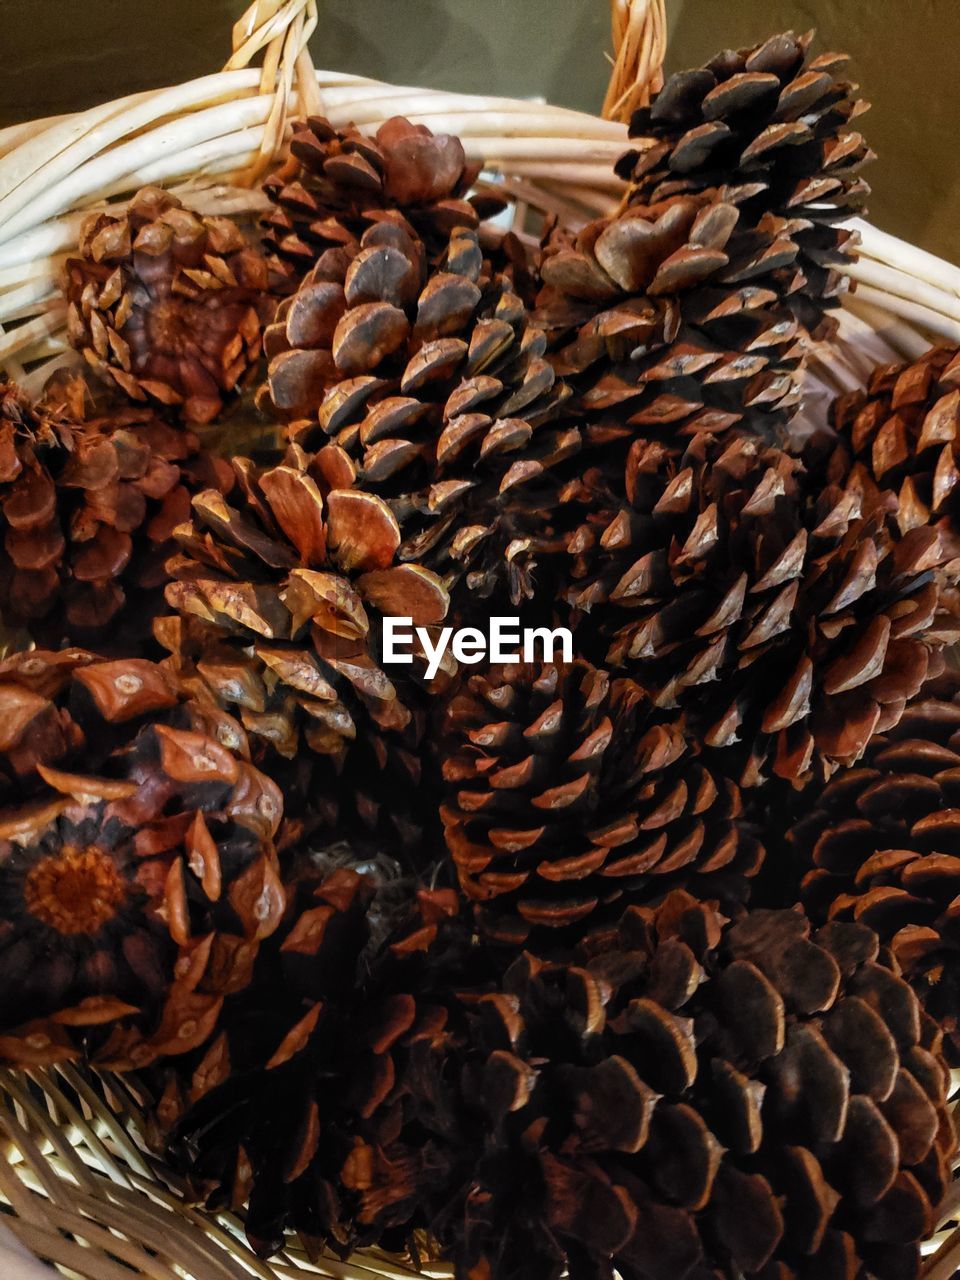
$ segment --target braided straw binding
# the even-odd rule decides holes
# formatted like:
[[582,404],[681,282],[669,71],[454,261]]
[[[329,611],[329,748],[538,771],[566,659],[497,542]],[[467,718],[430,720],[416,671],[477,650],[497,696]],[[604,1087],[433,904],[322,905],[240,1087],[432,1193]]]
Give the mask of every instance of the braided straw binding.
[[649,105],[652,94],[663,86],[662,70],[667,44],[665,0],[612,0],[612,33],[615,52],[609,84],[602,111],[603,117],[628,123],[634,110]]
[[[481,160],[515,205],[518,233],[527,207],[558,214],[574,226],[613,207],[622,193],[611,167],[625,148],[629,115],[661,87],[666,35],[665,0],[611,0],[614,59],[603,119],[571,110],[509,99],[404,87],[313,68],[307,44],[318,23],[317,0],[256,0],[233,28],[232,54],[222,72],[166,89],[143,92],[75,114],[0,129],[0,368],[35,390],[57,366],[77,360],[65,341],[66,308],[56,283],[63,260],[75,247],[81,218],[108,203],[116,207],[145,183],[164,184],[201,212],[253,217],[266,206],[257,179],[283,160],[290,119],[325,113],[338,128],[352,122],[371,131],[394,114],[461,136],[469,158]],[[73,1280],[290,1280],[314,1275],[340,1280],[406,1280],[415,1274],[445,1280],[452,1270],[438,1263],[415,1273],[404,1261],[370,1249],[346,1265],[333,1257],[311,1262],[294,1241],[267,1265],[248,1250],[238,1218],[188,1207],[183,1185],[149,1151],[147,1122],[136,1097],[123,1079],[99,1080],[71,1066],[29,1075],[0,1072],[0,1276],[42,1280],[53,1273],[32,1259],[44,1258]],[[933,339],[960,342],[960,269],[855,219],[862,246],[852,270],[858,289],[846,300],[836,340],[815,350],[810,362],[807,404],[863,384],[874,364],[919,356]],[[943,1227],[927,1247],[923,1280],[952,1280],[960,1271],[960,1169],[954,1192],[944,1207]]]

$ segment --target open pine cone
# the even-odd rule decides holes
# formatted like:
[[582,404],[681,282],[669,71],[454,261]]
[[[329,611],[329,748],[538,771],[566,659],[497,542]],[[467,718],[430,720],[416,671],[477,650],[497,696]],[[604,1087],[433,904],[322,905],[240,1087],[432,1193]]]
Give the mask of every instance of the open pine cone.
[[395,1168],[412,1165],[428,1192],[432,1230],[463,1279],[610,1280],[844,1280],[869,1274],[881,1280],[916,1280],[920,1242],[929,1234],[948,1183],[955,1136],[945,1100],[948,1076],[935,1023],[922,1016],[913,990],[879,957],[878,938],[862,923],[834,923],[814,934],[801,913],[756,910],[728,927],[711,908],[677,891],[655,909],[630,907],[617,930],[595,937],[573,960],[545,962],[525,953],[506,971],[499,990],[464,989],[450,996],[444,1040],[414,1044],[407,1076],[397,1083],[409,1117],[398,1139],[365,1152],[368,1181],[362,1216],[375,1225]]
[[832,407],[831,421],[843,445],[870,470],[877,483],[897,491],[899,503],[898,519],[904,528],[937,520],[945,523],[955,538],[960,532],[959,485],[960,477],[960,351],[956,348],[934,348],[914,363],[879,367],[872,374],[866,392],[853,392],[838,398]]
[[559,351],[558,368],[571,376],[602,440],[614,429],[686,435],[738,425],[779,438],[798,404],[800,360],[806,335],[824,336],[823,316],[848,286],[844,271],[854,234],[835,225],[859,206],[868,188],[855,174],[871,153],[848,124],[866,107],[852,95],[855,87],[839,78],[847,60],[834,55],[808,56],[810,37],[774,36],[758,49],[722,53],[703,69],[673,75],[651,105],[635,113],[629,129],[635,146],[619,163],[617,172],[631,183],[626,208],[588,225],[574,236],[561,229],[548,238],[542,270],[545,285],[537,315],[557,341],[577,335]]
[[0,761],[3,802],[0,823],[0,1057],[31,1064],[63,1060],[84,1049],[109,1066],[141,1065],[157,1056],[188,1051],[205,1038],[226,992],[243,985],[259,941],[276,927],[285,902],[273,842],[283,812],[279,789],[248,762],[249,752],[240,725],[191,705],[164,666],[133,658],[107,662],[81,650],[34,650],[0,663]]
[[419,745],[418,721],[425,690],[414,669],[398,667],[397,684],[380,663],[382,616],[412,617],[415,626],[436,627],[446,614],[449,599],[437,576],[416,564],[396,564],[400,538],[398,524],[383,500],[356,487],[352,464],[342,449],[330,444],[311,457],[292,445],[284,464],[258,468],[245,459],[234,459],[237,481],[235,506],[212,490],[193,499],[193,521],[174,531],[182,553],[169,563],[174,580],[167,588],[167,600],[184,618],[158,620],[157,636],[176,657],[183,679],[197,676],[220,705],[236,708],[247,730],[290,762],[305,748],[331,760],[339,772],[357,742],[361,752],[375,752],[380,738],[384,757]]
[[[384,1240],[384,1223],[374,1234],[358,1222],[359,1195],[353,1185],[362,1174],[352,1151],[396,1127],[403,1102],[395,1093],[398,1065],[420,1039],[434,1045],[442,1034],[442,1013],[431,1001],[430,981],[442,954],[447,981],[452,981],[453,959],[470,935],[455,921],[456,901],[450,890],[408,892],[400,907],[373,878],[344,867],[330,872],[304,869],[293,881],[282,926],[259,951],[250,987],[224,1003],[219,1022],[186,1076],[177,1062],[168,1071],[161,1112],[172,1130],[171,1150],[211,1209],[244,1208],[247,1238],[261,1257],[281,1249],[285,1230],[295,1229],[312,1250],[327,1242],[342,1250],[371,1239]],[[392,1185],[382,1209],[391,1222],[406,1227],[417,1210],[420,1189],[409,1167],[391,1169]]]
[[153,400],[178,408],[188,422],[209,423],[221,412],[225,396],[235,391],[261,355],[261,309],[266,308],[267,269],[265,259],[247,243],[237,224],[228,217],[201,217],[159,188],[145,187],[134,196],[124,212],[91,214],[80,230],[79,257],[67,258],[62,285],[69,304],[68,336],[93,370],[107,382],[116,384],[133,401]]
[[641,686],[578,661],[570,666],[504,666],[470,677],[445,710],[443,772],[448,797],[441,811],[447,844],[465,897],[474,903],[485,935],[519,946],[533,929],[541,941],[544,930],[577,936],[630,901],[650,901],[678,880],[695,885],[702,896],[741,900],[763,859],[763,848],[742,820],[738,786],[700,761],[686,739],[682,715],[658,712]]
[[721,285],[749,283],[766,270],[776,270],[801,324],[815,333],[823,307],[834,305],[846,285],[842,274],[854,241],[850,232],[836,226],[860,207],[869,190],[858,172],[873,155],[851,123],[868,109],[856,95],[857,86],[842,78],[850,59],[834,53],[811,55],[812,32],[798,38],[790,32],[772,37],[756,48],[722,52],[702,69],[672,75],[651,106],[635,113],[629,129],[637,148],[622,159],[618,170],[630,182],[632,203],[652,204],[678,196],[717,190],[738,207],[737,233],[729,244],[730,265],[718,275]]
[[64,642],[96,642],[123,653],[140,646],[168,578],[164,565],[172,551],[171,530],[189,515],[190,493],[212,486],[227,490],[234,480],[229,466],[202,450],[193,432],[166,424],[147,408],[111,408],[100,414],[91,407],[84,383],[78,379],[34,406],[10,383],[0,383],[0,525],[4,536],[0,552],[0,609],[7,625],[25,625],[35,640],[57,647]]
[[426,245],[410,230],[389,222],[375,224],[335,264],[323,263],[311,272],[293,297],[282,303],[264,341],[271,361],[264,393],[276,411],[293,418],[289,437],[310,449],[331,436],[356,460],[361,487],[388,500],[404,533],[399,558],[427,565],[452,582],[465,573],[470,589],[488,597],[500,585],[515,605],[531,595],[538,553],[562,549],[548,516],[557,500],[557,467],[580,447],[575,426],[551,424],[568,393],[545,358],[546,336],[532,324],[511,280],[485,256],[477,230],[457,226],[432,271]]
[[453,227],[477,227],[481,218],[502,208],[502,202],[487,193],[467,196],[479,172],[479,165],[467,161],[461,141],[396,116],[383,124],[374,136],[367,136],[351,125],[339,132],[326,118],[312,117],[294,131],[290,150],[297,165],[292,174],[285,171],[264,185],[275,207],[263,218],[275,292],[292,292],[309,270],[343,272],[367,230],[380,223],[413,231],[426,242],[429,253],[443,248]]
[[859,768],[838,775],[821,792],[792,829],[790,839],[802,879],[802,897],[815,920],[862,920],[877,932],[897,960],[927,1010],[942,1024],[952,1065],[960,1066],[960,706],[955,678],[949,696],[924,696],[909,707],[898,725],[872,742]]
[[835,453],[825,462],[814,448],[802,461],[754,437],[733,434],[717,440],[701,435],[682,453],[655,442],[636,441],[629,453],[624,501],[616,474],[609,482],[599,466],[575,482],[586,516],[570,543],[574,582],[567,599],[585,617],[576,634],[583,652],[623,668],[646,687],[658,706],[683,708],[696,740],[723,752],[732,774],[751,787],[771,773],[796,785],[857,762],[872,734],[891,727],[927,677],[929,654],[956,638],[958,621],[940,598],[940,568],[950,560],[950,545],[929,524],[900,531],[894,495],[878,490],[862,467],[847,467]]

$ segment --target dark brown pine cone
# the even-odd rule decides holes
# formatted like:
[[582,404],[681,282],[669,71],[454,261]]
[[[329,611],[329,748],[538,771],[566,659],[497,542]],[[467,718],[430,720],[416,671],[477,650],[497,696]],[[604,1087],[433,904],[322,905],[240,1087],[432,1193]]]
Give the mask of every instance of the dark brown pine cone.
[[377,1141],[398,1127],[404,1101],[395,1090],[399,1061],[405,1061],[413,1043],[438,1044],[443,1032],[443,1012],[431,1002],[432,974],[442,953],[447,973],[470,936],[457,922],[455,896],[448,890],[395,893],[372,877],[343,867],[332,871],[303,870],[290,884],[290,898],[282,926],[259,951],[250,988],[225,1002],[220,1019],[202,1053],[184,1061],[191,1074],[170,1063],[160,1110],[167,1123],[174,1122],[169,1153],[185,1168],[210,1209],[243,1209],[247,1238],[260,1256],[268,1257],[283,1246],[285,1231],[292,1229],[317,1254],[325,1243],[340,1251],[375,1240],[389,1244],[392,1227],[406,1228],[417,1213],[420,1193],[418,1162],[392,1167],[376,1233],[356,1221],[361,1197],[352,1185],[362,1174],[353,1147]]
[[486,258],[476,229],[456,227],[435,269],[428,271],[429,250],[412,231],[388,222],[375,224],[333,264],[321,260],[293,297],[283,302],[265,340],[270,362],[265,397],[280,414],[293,418],[289,437],[309,449],[332,437],[356,461],[361,487],[388,500],[404,534],[398,557],[433,568],[451,584],[465,574],[468,589],[488,597],[502,584],[514,605],[533,594],[537,556],[563,549],[549,515],[557,501],[557,466],[579,449],[579,432],[574,426],[553,424],[567,391],[545,358],[546,336],[532,324],[511,280]]
[[273,842],[283,813],[280,790],[253,766],[241,727],[191,704],[164,667],[138,658],[109,662],[79,650],[34,650],[0,663],[0,779],[3,803],[0,826],[0,1057],[32,1065],[75,1057],[82,1049],[113,1067],[141,1065],[158,1056],[188,1051],[206,1038],[226,993],[244,984],[259,941],[277,926],[285,902]]
[[92,213],[80,230],[79,257],[66,259],[62,286],[69,304],[68,336],[97,374],[136,401],[154,400],[178,408],[187,422],[211,422],[222,410],[224,397],[235,391],[259,358],[261,347],[261,311],[264,307],[268,277],[265,259],[247,243],[238,226],[228,217],[199,217],[169,193],[148,186],[135,195],[124,213]]
[[840,76],[847,60],[834,55],[808,56],[809,37],[776,36],[757,49],[722,53],[703,69],[672,76],[652,105],[634,114],[630,132],[637,146],[623,157],[617,171],[631,183],[626,209],[587,226],[574,237],[559,231],[546,243],[539,317],[557,342],[573,331],[577,335],[558,355],[561,372],[586,375],[574,381],[586,413],[600,417],[592,431],[605,433],[605,416],[614,413],[631,428],[685,435],[739,424],[773,437],[782,432],[798,401],[798,367],[806,335],[824,336],[824,313],[848,286],[844,271],[855,237],[835,225],[859,206],[868,188],[855,174],[871,153],[848,124],[866,108]]
[[395,724],[382,729],[370,719],[362,698],[355,698],[345,679],[337,705],[314,704],[310,692],[275,676],[256,652],[250,652],[217,626],[188,615],[157,619],[155,633],[182,681],[200,703],[233,710],[249,730],[252,759],[280,786],[284,796],[284,846],[309,838],[324,843],[348,836],[360,848],[388,846],[422,867],[436,858],[440,840],[436,796],[428,781],[430,761],[425,749],[430,707],[430,695],[414,681],[393,675],[408,668],[393,668],[390,676],[402,713]]
[[724,754],[729,772],[750,787],[771,773],[796,785],[857,762],[871,736],[894,725],[927,676],[929,655],[957,637],[957,620],[940,600],[941,568],[951,556],[937,529],[928,525],[900,531],[894,495],[878,490],[862,467],[847,467],[836,453],[825,461],[813,448],[804,461],[750,436],[730,435],[718,441],[701,435],[682,453],[657,443],[637,440],[629,451],[624,502],[617,477],[609,483],[598,467],[576,482],[587,515],[570,542],[574,582],[567,599],[585,615],[576,636],[584,654],[623,668],[648,689],[659,707],[684,709],[691,734]]
[[867,391],[841,396],[833,405],[831,421],[843,444],[870,470],[877,482],[896,491],[899,499],[898,518],[903,529],[939,520],[956,536],[960,531],[957,484],[960,479],[960,351],[956,348],[934,348],[914,363],[879,367],[871,376]]
[[802,896],[812,917],[819,920],[859,920],[869,924],[889,947],[926,1008],[944,1027],[946,1048],[954,1066],[960,1066],[960,709],[955,678],[950,697],[923,697],[909,707],[898,725],[872,741],[859,768],[841,773],[826,786],[789,834],[802,879]]
[[473,902],[484,934],[517,946],[531,933],[544,943],[544,930],[568,941],[631,901],[651,901],[679,880],[696,886],[700,895],[742,900],[764,857],[761,845],[742,820],[739,787],[721,774],[712,774],[688,744],[682,715],[658,712],[642,686],[629,679],[616,679],[582,661],[568,666],[505,665],[470,677],[445,709],[443,774],[447,797],[441,812],[447,845],[466,898]]
[[856,96],[857,86],[843,78],[850,58],[832,53],[811,55],[812,32],[798,38],[792,32],[774,36],[757,48],[722,52],[702,69],[674,74],[649,108],[641,108],[631,120],[630,133],[637,146],[620,161],[620,173],[631,182],[631,201],[646,204],[716,188],[737,205],[740,214],[736,233],[728,245],[731,264],[719,277],[722,284],[753,282],[764,270],[777,269],[803,325],[814,333],[823,307],[833,305],[846,286],[842,275],[853,243],[851,233],[836,226],[860,207],[869,190],[858,172],[872,156],[861,135],[849,127],[868,107]]
[[435,135],[428,129],[397,116],[385,122],[374,136],[367,136],[351,125],[339,132],[325,118],[313,117],[295,130],[290,149],[297,166],[292,174],[284,172],[264,185],[275,206],[264,219],[265,237],[276,292],[292,292],[311,268],[343,270],[369,227],[385,222],[412,230],[426,241],[431,251],[443,247],[453,227],[477,227],[481,218],[503,206],[488,194],[467,196],[479,173],[479,165],[467,161],[460,139],[446,134]]
[[[246,729],[289,762],[305,750],[327,758],[337,773],[358,763],[349,757],[356,749],[367,761],[397,759],[418,747],[424,699],[423,665],[384,669],[381,659],[383,616],[412,617],[415,626],[436,627],[446,615],[448,596],[436,575],[416,564],[396,564],[401,532],[384,500],[355,486],[352,464],[342,449],[330,444],[311,457],[292,445],[284,464],[263,468],[236,458],[237,482],[234,505],[212,490],[193,499],[193,522],[174,531],[183,552],[169,563],[174,580],[167,588],[168,601],[184,620],[159,619],[156,636],[176,657],[182,679],[199,678],[219,704],[236,709]],[[373,776],[361,781],[361,787],[377,787]]]
[[10,383],[0,383],[0,527],[4,533],[0,557],[0,609],[7,624],[27,626],[34,640],[56,647],[65,642],[87,642],[129,653],[149,631],[148,615],[154,611],[168,577],[163,564],[172,551],[171,529],[189,516],[191,492],[210,486],[228,489],[233,479],[229,466],[203,451],[194,433],[162,422],[149,408],[117,407],[101,413],[91,406],[84,384],[78,379],[34,406]]
[[956,1139],[945,1101],[948,1078],[936,1025],[922,1014],[912,989],[879,956],[878,938],[863,924],[835,922],[814,934],[803,915],[789,911],[755,911],[727,927],[710,907],[676,891],[657,909],[630,907],[617,930],[597,937],[571,962],[544,962],[524,953],[505,974],[500,990],[451,993],[444,1041],[414,1045],[407,1076],[397,1084],[407,1101],[407,1124],[390,1146],[363,1152],[368,1176],[361,1218],[375,1225],[394,1170],[407,1161],[445,1171],[429,1201],[433,1233],[462,1280],[613,1280],[853,1280],[917,1280],[920,1243],[930,1232],[947,1185]]

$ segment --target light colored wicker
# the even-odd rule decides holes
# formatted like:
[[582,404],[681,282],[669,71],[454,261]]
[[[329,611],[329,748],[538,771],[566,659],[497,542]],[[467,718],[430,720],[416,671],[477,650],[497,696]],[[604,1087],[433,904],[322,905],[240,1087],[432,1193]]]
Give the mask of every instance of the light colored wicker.
[[[317,0],[256,0],[233,29],[233,52],[222,72],[171,88],[140,93],[78,113],[0,130],[0,368],[35,390],[58,366],[78,360],[65,341],[65,305],[56,285],[63,259],[75,248],[79,223],[90,210],[121,203],[144,183],[166,184],[202,211],[254,216],[266,203],[255,182],[283,153],[291,116],[323,113],[339,126],[352,122],[371,130],[396,113],[458,136],[514,204],[514,227],[521,233],[528,208],[557,213],[574,224],[612,207],[621,194],[611,166],[625,147],[628,116],[660,86],[667,31],[664,0],[612,0],[613,68],[603,118],[532,102],[398,86],[314,68],[306,45],[318,22]],[[184,1187],[149,1150],[145,1117],[128,1081],[100,1080],[68,1066],[29,1075],[0,1071],[0,1280],[50,1275],[34,1258],[44,1258],[73,1280],[275,1280],[319,1275],[344,1280],[405,1280],[415,1273],[403,1261],[371,1249],[345,1265],[333,1257],[311,1262],[294,1242],[267,1265],[250,1253],[237,1217],[207,1213],[187,1204]],[[808,371],[808,412],[838,391],[860,386],[876,363],[920,354],[935,339],[960,342],[960,270],[857,219],[861,255],[852,270],[858,289],[845,302],[837,339],[813,352]],[[943,1211],[943,1228],[927,1247],[924,1280],[949,1280],[960,1273],[960,1181]],[[420,1272],[438,1280],[452,1271],[439,1263]]]

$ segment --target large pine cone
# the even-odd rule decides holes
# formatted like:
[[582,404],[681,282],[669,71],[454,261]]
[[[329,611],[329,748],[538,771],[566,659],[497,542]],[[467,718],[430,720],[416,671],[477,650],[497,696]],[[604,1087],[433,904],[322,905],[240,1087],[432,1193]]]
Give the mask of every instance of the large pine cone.
[[805,902],[814,919],[860,920],[870,925],[888,945],[928,1011],[943,1025],[952,1065],[960,1064],[960,707],[953,680],[952,698],[928,696],[910,706],[898,725],[872,742],[859,768],[838,775],[821,792],[790,833]]
[[339,447],[330,444],[310,458],[293,445],[284,464],[260,469],[245,459],[234,460],[238,480],[235,506],[211,490],[193,499],[193,522],[174,531],[183,552],[169,564],[174,580],[167,588],[168,601],[190,625],[189,632],[169,618],[157,622],[157,637],[179,658],[182,676],[198,675],[219,703],[237,708],[246,729],[290,761],[305,747],[341,767],[356,741],[364,752],[383,735],[385,753],[418,745],[417,723],[425,686],[408,667],[397,667],[397,683],[380,663],[383,616],[412,617],[415,626],[434,627],[444,619],[449,599],[437,576],[416,564],[396,564],[401,532],[384,500],[356,488],[350,459]]
[[531,931],[562,930],[558,937],[577,935],[625,902],[651,900],[678,880],[695,884],[702,896],[745,898],[748,881],[760,868],[764,850],[741,818],[739,787],[721,775],[713,775],[688,746],[682,716],[657,712],[643,688],[630,679],[615,679],[585,662],[565,666],[504,666],[470,677],[446,708],[444,725],[447,741],[442,768],[448,796],[441,812],[447,844],[465,896],[474,903],[484,932],[500,941],[521,945]]
[[265,241],[274,277],[272,287],[281,292],[292,292],[311,268],[340,270],[356,250],[359,241],[370,227],[385,222],[408,227],[426,241],[431,251],[444,246],[452,227],[476,227],[481,217],[503,206],[488,195],[466,196],[478,174],[480,165],[468,163],[460,140],[450,135],[436,134],[399,116],[386,121],[372,138],[351,126],[339,132],[323,117],[313,117],[294,131],[290,150],[298,165],[293,174],[282,173],[264,185],[275,206],[264,219]]
[[956,1139],[944,1099],[949,1079],[935,1023],[922,1016],[912,989],[878,957],[878,939],[866,925],[835,922],[814,934],[801,913],[756,910],[727,928],[711,908],[677,891],[655,910],[630,907],[617,932],[595,939],[574,963],[544,962],[526,954],[514,961],[497,992],[463,990],[452,997],[442,1046],[415,1045],[404,1089],[410,1120],[391,1146],[367,1152],[364,1217],[374,1224],[393,1169],[411,1161],[416,1169],[445,1171],[430,1201],[433,1231],[463,1279],[610,1280],[845,1280],[869,1274],[882,1280],[917,1280],[920,1243],[930,1232],[947,1185]]
[[135,401],[150,399],[179,408],[187,422],[207,423],[219,414],[225,396],[235,391],[258,359],[261,351],[261,316],[268,280],[265,259],[247,243],[235,222],[227,217],[199,217],[172,195],[150,186],[135,194],[125,212],[92,214],[80,228],[79,257],[67,259],[62,287],[69,303],[68,336],[95,372]]
[[[170,1063],[160,1111],[171,1131],[171,1157],[186,1168],[210,1209],[244,1208],[247,1238],[260,1256],[267,1257],[283,1246],[285,1230],[295,1229],[310,1248],[328,1242],[340,1248],[373,1241],[388,1243],[392,1225],[408,1226],[418,1212],[420,1191],[413,1162],[390,1169],[391,1189],[382,1196],[382,1216],[375,1231],[357,1222],[360,1197],[352,1185],[360,1173],[353,1151],[397,1127],[403,1104],[394,1083],[413,1043],[438,1043],[444,1026],[441,1012],[431,1001],[435,973],[442,954],[447,983],[452,981],[453,962],[470,936],[455,920],[455,897],[449,890],[402,894],[402,906],[373,878],[345,867],[329,872],[305,871],[290,885],[290,900],[281,928],[259,951],[251,987],[224,1004],[220,1019],[203,1051],[185,1062],[192,1073]],[[397,1238],[398,1249],[406,1243],[405,1230]]]
[[568,393],[545,358],[546,336],[531,323],[509,276],[498,271],[484,254],[476,229],[456,227],[435,270],[428,271],[428,248],[408,230],[389,222],[375,224],[333,264],[321,261],[293,297],[283,303],[265,339],[270,362],[266,394],[277,411],[294,419],[289,436],[309,448],[332,436],[357,462],[361,487],[388,500],[404,534],[398,557],[429,566],[451,582],[466,574],[470,589],[488,597],[506,577],[505,593],[515,604],[532,595],[537,554],[561,548],[549,516],[557,501],[556,467],[580,447],[577,428],[550,424]]
[[4,532],[0,557],[0,609],[7,625],[26,625],[33,639],[56,647],[65,642],[96,642],[126,653],[149,632],[148,616],[155,611],[168,576],[163,565],[173,550],[171,529],[189,515],[190,493],[207,486],[226,488],[233,482],[230,467],[201,450],[195,434],[162,422],[150,409],[117,408],[98,415],[91,408],[83,383],[78,380],[34,406],[11,383],[0,383],[0,527]]
[[957,348],[935,348],[911,364],[884,366],[873,371],[866,392],[854,392],[840,397],[833,405],[831,420],[842,442],[871,472],[879,484],[897,491],[899,502],[898,518],[904,529],[933,521],[943,521],[954,535],[960,532],[957,486],[960,476],[960,352]]
[[846,468],[836,453],[826,462],[814,451],[805,462],[753,437],[729,436],[718,441],[701,435],[681,454],[656,442],[636,441],[629,452],[625,502],[598,467],[576,483],[586,507],[586,518],[570,543],[575,583],[567,596],[586,615],[576,634],[583,653],[624,668],[647,688],[658,706],[683,708],[692,732],[707,746],[721,750],[743,785],[756,785],[768,771],[797,785],[857,761],[872,734],[893,726],[927,676],[929,654],[957,636],[957,621],[940,602],[939,567],[949,560],[949,548],[930,525],[899,530],[894,496],[878,490],[862,467]]
[[559,354],[561,371],[587,375],[575,380],[586,413],[600,415],[593,432],[606,431],[605,417],[616,411],[629,427],[685,435],[739,424],[772,436],[781,433],[797,405],[799,363],[807,333],[823,336],[823,315],[848,285],[844,270],[855,237],[834,225],[858,206],[867,187],[854,175],[869,154],[859,135],[846,129],[865,106],[852,97],[853,86],[837,78],[846,61],[831,54],[811,60],[807,53],[809,38],[775,37],[759,49],[722,53],[704,69],[672,76],[651,107],[635,113],[630,131],[638,146],[622,158],[617,171],[631,182],[627,208],[589,225],[575,236],[558,231],[546,243],[539,318],[557,340],[572,330],[577,335]]
[[244,984],[259,941],[278,925],[284,900],[273,842],[283,813],[280,790],[248,762],[249,751],[241,726],[189,702],[165,668],[138,658],[109,662],[79,650],[35,650],[0,663],[1,756],[4,807],[0,816],[0,1056],[27,1064],[75,1057],[81,1046],[111,1066],[141,1065],[156,1056],[187,1051],[206,1037],[226,992]]
[[849,127],[868,107],[856,94],[857,86],[842,78],[850,59],[836,54],[810,55],[812,32],[798,38],[789,33],[772,37],[757,48],[722,52],[702,69],[673,75],[650,107],[635,112],[629,130],[638,147],[621,159],[619,170],[631,183],[630,201],[650,206],[677,196],[716,190],[738,208],[736,231],[727,245],[730,264],[717,275],[719,284],[747,284],[773,268],[802,325],[815,334],[824,307],[835,305],[846,285],[843,274],[854,240],[851,233],[836,226],[859,208],[870,190],[857,174],[872,156],[861,135]]

